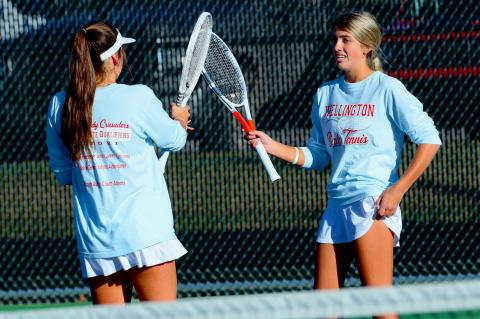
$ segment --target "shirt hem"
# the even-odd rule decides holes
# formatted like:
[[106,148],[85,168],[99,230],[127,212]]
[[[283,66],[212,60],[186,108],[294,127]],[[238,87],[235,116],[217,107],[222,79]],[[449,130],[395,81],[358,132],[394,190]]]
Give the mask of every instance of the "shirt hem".
[[85,258],[111,258],[126,255],[133,252],[150,247],[151,246],[158,244],[162,242],[172,240],[177,238],[176,234],[172,234],[172,236],[167,237],[163,237],[141,247],[132,247],[126,248],[122,250],[118,250],[105,252],[89,253],[91,252],[80,252],[79,250],[79,256]]
[[358,201],[362,200],[368,197],[378,197],[384,191],[382,190],[378,191],[374,191],[365,193],[362,193],[356,196],[343,199],[338,199],[330,197],[329,196],[327,205],[338,206],[342,206],[351,204],[357,201]]

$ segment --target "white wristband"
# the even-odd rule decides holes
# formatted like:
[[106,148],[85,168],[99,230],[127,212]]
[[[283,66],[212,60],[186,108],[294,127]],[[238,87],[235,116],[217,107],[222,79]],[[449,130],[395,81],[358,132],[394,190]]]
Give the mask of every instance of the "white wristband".
[[296,147],[294,147],[295,151],[295,157],[291,164],[293,164],[293,165],[297,164],[297,163],[299,159],[299,149]]

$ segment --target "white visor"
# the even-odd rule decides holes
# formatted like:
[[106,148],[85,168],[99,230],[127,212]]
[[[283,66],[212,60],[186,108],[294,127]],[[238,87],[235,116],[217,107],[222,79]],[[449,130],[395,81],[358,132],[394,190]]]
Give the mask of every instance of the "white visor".
[[111,47],[101,54],[100,57],[101,61],[105,61],[106,60],[115,54],[122,46],[124,44],[132,43],[136,41],[135,39],[131,38],[122,37],[122,36],[118,30],[117,28],[117,35],[116,40],[112,47]]

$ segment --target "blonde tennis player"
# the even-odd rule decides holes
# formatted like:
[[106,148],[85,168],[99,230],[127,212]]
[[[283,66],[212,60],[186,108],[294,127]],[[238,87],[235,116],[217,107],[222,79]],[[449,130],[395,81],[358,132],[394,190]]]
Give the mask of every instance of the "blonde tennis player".
[[70,67],[70,82],[67,89],[54,95],[50,103],[47,118],[47,142],[50,166],[61,185],[72,184],[75,228],[78,249],[83,276],[89,279],[94,304],[109,304],[130,302],[133,285],[141,300],[172,300],[176,298],[177,286],[175,260],[187,252],[175,235],[171,205],[166,183],[154,150],[154,144],[166,151],[179,151],[186,143],[189,108],[179,108],[172,104],[172,119],[167,114],[151,89],[143,85],[124,85],[117,82],[126,58],[123,46],[136,40],[123,37],[118,30],[105,23],[97,22],[84,27],[74,34]]
[[[331,162],[330,180],[327,187],[328,203],[321,220],[317,235],[315,289],[336,289],[342,286],[351,262],[355,256],[363,286],[391,286],[393,276],[393,247],[398,246],[402,227],[400,203],[404,195],[424,171],[440,147],[441,142],[433,121],[422,109],[422,104],[397,80],[383,73],[379,53],[382,36],[379,25],[371,14],[364,12],[350,12],[337,17],[333,24],[333,58],[344,76],[320,86],[314,98],[311,115],[313,126],[312,133],[306,147],[292,147],[271,139],[267,134],[256,130],[246,136],[252,146],[261,141],[269,154],[305,168],[321,170]],[[418,146],[414,157],[402,176],[397,176],[405,134]],[[396,315],[384,315],[386,319]]]

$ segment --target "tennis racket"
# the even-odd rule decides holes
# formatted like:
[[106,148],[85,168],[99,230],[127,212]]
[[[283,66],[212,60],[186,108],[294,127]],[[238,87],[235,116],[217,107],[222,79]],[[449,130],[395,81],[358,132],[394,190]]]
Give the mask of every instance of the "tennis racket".
[[[202,74],[211,89],[232,114],[246,132],[249,132],[255,129],[249,106],[247,94],[247,90],[243,74],[234,56],[228,47],[219,36],[212,32],[207,56]],[[272,182],[281,179],[272,163],[262,143],[258,143],[255,149],[259,155],[263,164],[268,172],[269,177]],[[245,117],[237,110],[243,108]]]
[[[178,107],[183,107],[187,104],[188,100],[196,85],[201,74],[208,50],[211,36],[212,24],[212,18],[211,14],[207,12],[203,12],[198,18],[191,35],[188,44],[180,81],[176,103]],[[162,173],[164,172],[167,161],[168,160],[169,152],[165,152],[160,156],[159,160]]]

